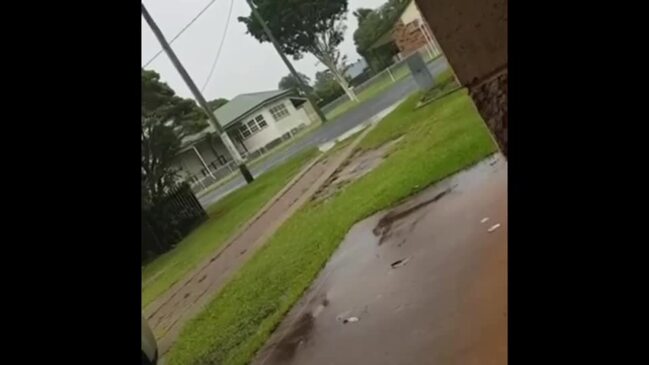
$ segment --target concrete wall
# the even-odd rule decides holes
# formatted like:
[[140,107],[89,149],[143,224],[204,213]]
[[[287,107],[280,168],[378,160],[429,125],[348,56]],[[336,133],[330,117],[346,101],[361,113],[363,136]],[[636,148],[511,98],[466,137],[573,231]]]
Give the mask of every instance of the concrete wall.
[[503,153],[507,155],[507,82],[508,78],[507,65],[507,0],[416,0],[417,4],[451,66],[462,84],[467,86],[478,109],[492,131]]

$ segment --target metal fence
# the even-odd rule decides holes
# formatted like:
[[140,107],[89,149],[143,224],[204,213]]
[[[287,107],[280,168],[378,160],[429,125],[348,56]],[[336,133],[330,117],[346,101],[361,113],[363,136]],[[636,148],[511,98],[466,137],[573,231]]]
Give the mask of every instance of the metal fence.
[[[426,63],[430,63],[438,57],[442,55],[441,51],[435,47],[426,45],[411,53],[401,57],[402,58],[364,82],[352,88],[355,93],[358,94],[371,87],[376,86],[380,86],[384,84],[390,84],[400,80],[405,77],[410,75],[410,71],[405,60],[414,53],[420,53]],[[350,101],[349,97],[344,92],[341,96],[321,108],[324,113],[328,113],[346,102]]]
[[145,261],[167,251],[189,234],[196,227],[207,219],[207,213],[200,204],[188,184],[184,183],[174,189],[161,201],[157,205],[141,210],[141,238],[142,260]]
[[217,167],[213,169],[208,166],[208,170],[203,169],[202,176],[192,175],[186,177],[186,181],[190,184],[192,190],[196,193],[198,193],[206,189],[215,183],[221,180],[239,168],[234,161],[230,160],[223,165]]

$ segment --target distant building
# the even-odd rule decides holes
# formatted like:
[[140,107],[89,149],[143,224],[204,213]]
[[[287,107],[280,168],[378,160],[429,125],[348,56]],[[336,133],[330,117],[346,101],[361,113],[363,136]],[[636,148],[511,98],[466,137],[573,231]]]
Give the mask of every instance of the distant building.
[[416,51],[424,47],[428,48],[430,52],[436,55],[442,53],[428,24],[423,17],[415,1],[413,0],[406,7],[391,29],[378,38],[369,48],[372,49],[380,47],[392,42],[396,45],[399,50],[397,57],[399,59],[405,58]]
[[345,76],[350,80],[351,80],[357,77],[363,73],[367,68],[368,66],[367,62],[364,59],[360,58],[362,59],[358,59],[355,63],[351,64],[347,70],[346,69]]
[[[265,149],[269,149],[289,138],[298,131],[315,122],[319,122],[319,118],[306,99],[295,94],[293,90],[274,90],[240,95],[213,111],[220,124],[224,128],[239,151],[243,156],[254,157]],[[186,179],[199,188],[209,185],[236,169],[227,150],[221,141],[215,129],[211,125],[202,132],[184,139],[182,151],[177,156],[175,162]]]

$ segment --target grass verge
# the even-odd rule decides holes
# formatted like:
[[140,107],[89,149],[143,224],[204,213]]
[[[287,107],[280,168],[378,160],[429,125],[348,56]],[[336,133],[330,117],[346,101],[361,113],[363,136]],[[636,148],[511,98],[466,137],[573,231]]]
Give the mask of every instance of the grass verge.
[[162,294],[203,260],[222,245],[244,224],[250,219],[277,193],[304,167],[306,163],[316,156],[319,152],[314,148],[297,156],[257,178],[255,182],[240,189],[230,194],[207,209],[209,219],[183,240],[172,250],[162,255],[142,268],[142,306],[145,307]]
[[348,186],[331,199],[324,202],[307,204],[290,217],[260,250],[233,277],[212,302],[196,317],[187,323],[168,357],[168,364],[175,365],[221,364],[228,365],[249,363],[257,350],[261,347],[291,307],[309,286],[354,223],[394,204],[461,169],[476,163],[497,150],[485,125],[464,89],[415,110],[420,94],[413,95],[398,107],[360,142],[360,149],[369,150],[402,136],[401,140],[383,163],[371,172]]

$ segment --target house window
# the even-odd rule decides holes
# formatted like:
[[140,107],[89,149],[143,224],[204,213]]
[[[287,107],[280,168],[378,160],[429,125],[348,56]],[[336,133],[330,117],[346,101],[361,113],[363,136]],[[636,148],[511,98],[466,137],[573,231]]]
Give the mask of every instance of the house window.
[[251,136],[252,134],[247,125],[246,124],[242,124],[239,129],[240,134],[241,132],[242,139],[244,139],[247,137]]
[[257,115],[255,119],[258,124],[261,130],[261,128],[263,128],[267,127],[267,124],[263,116],[264,115]]
[[274,106],[269,109],[275,121],[278,121],[284,118],[289,115],[289,113],[287,109],[283,103]]
[[248,127],[253,134],[259,131],[259,129],[260,129],[255,120],[251,120],[247,123]]
[[236,135],[242,141],[251,136],[257,133],[262,129],[268,126],[267,122],[265,120],[262,115],[259,115],[245,123],[242,123],[238,130],[235,130]]

